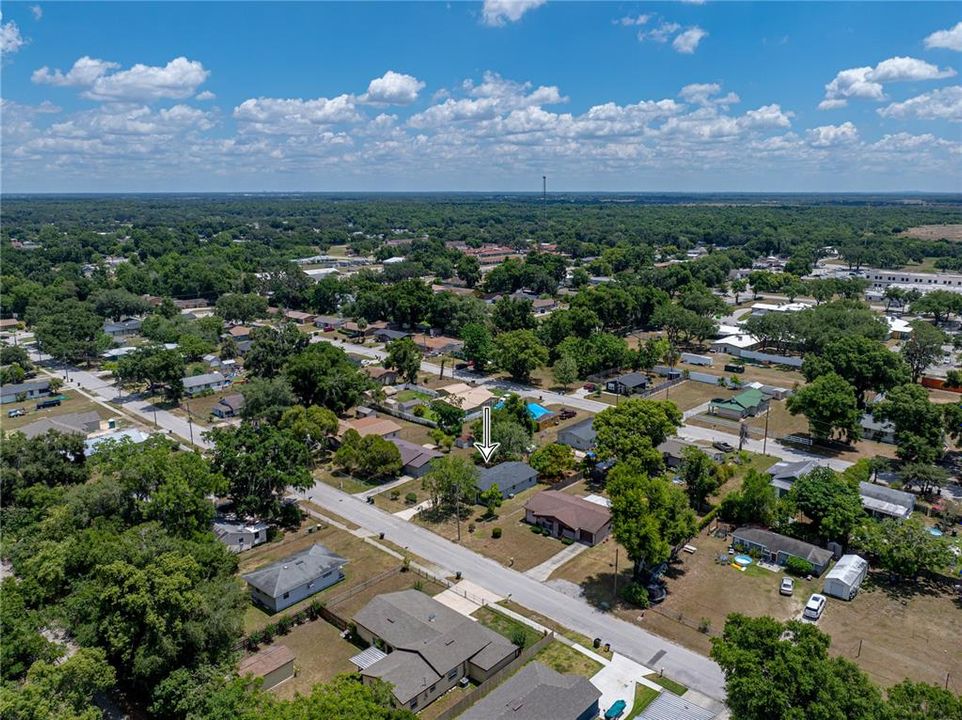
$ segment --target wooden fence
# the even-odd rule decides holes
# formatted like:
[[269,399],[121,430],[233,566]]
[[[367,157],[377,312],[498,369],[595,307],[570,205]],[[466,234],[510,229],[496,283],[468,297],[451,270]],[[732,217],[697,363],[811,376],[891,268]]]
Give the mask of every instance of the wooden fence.
[[529,661],[554,640],[554,632],[548,631],[545,635],[532,645],[526,648],[511,662],[482,683],[476,688],[462,697],[458,702],[442,711],[436,716],[435,720],[453,720],[462,714],[470,707],[484,698],[499,686],[503,681]]

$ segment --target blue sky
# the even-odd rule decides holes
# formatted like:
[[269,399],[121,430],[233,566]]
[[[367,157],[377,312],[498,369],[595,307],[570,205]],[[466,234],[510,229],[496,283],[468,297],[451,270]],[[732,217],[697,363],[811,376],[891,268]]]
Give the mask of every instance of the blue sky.
[[4,192],[345,190],[537,190],[545,173],[553,190],[656,191],[962,191],[962,13],[956,3],[677,2],[658,3],[489,0],[445,3],[4,3],[0,32],[2,52],[2,180]]

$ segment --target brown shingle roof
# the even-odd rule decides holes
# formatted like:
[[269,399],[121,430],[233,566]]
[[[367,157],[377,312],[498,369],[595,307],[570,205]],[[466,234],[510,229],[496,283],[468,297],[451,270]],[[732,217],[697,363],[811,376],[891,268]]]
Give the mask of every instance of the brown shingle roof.
[[294,654],[286,645],[274,644],[241,661],[238,666],[238,674],[242,676],[249,674],[259,678],[263,677],[295,659]]
[[553,517],[566,526],[575,530],[583,529],[593,533],[603,528],[611,519],[611,513],[608,509],[585,500],[581,498],[557,491],[547,490],[534,495],[525,505],[525,509],[538,517]]

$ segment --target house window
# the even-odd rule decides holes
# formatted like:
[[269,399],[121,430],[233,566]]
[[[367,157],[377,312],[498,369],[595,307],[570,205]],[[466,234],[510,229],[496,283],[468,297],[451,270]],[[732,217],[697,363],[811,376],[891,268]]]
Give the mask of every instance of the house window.
[[417,698],[415,698],[415,699],[411,701],[410,706],[412,710],[416,709],[417,708],[419,703]]
[[259,531],[258,531],[253,534],[254,539],[258,539],[259,537]]
[[289,597],[289,592],[283,594],[283,599],[288,599]]
[[457,676],[458,672],[458,668],[454,668],[449,672],[447,676],[448,680],[452,680]]

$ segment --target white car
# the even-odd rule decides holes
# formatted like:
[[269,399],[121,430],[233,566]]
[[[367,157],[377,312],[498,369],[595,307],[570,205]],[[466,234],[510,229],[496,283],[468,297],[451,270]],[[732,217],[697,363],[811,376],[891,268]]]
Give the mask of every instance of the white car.
[[808,601],[803,612],[803,617],[812,620],[818,620],[823,612],[828,599],[824,595],[818,594],[812,594]]
[[788,577],[784,577],[781,581],[779,588],[780,595],[789,596],[793,595],[794,585],[794,580]]

